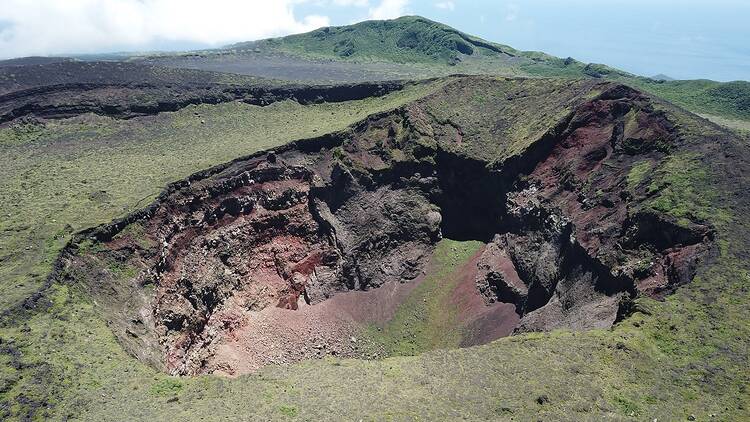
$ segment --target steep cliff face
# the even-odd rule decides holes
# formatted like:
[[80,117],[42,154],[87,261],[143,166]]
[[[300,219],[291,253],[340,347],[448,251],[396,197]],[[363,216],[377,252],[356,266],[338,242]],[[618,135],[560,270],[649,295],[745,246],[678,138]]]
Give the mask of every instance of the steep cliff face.
[[238,101],[253,105],[264,106],[280,101],[289,100],[305,104],[348,101],[380,96],[403,89],[406,83],[394,82],[347,84],[332,86],[273,85],[265,81],[237,83],[222,83],[206,81],[178,81],[172,82],[160,81],[142,82],[75,82],[29,87],[23,87],[3,93],[0,86],[0,124],[26,117],[49,119],[66,118],[88,113],[125,119],[179,110],[190,105],[199,104],[216,104]]
[[[609,327],[624,310],[623,304],[638,293],[659,297],[693,278],[698,262],[711,254],[712,228],[692,221],[679,221],[645,206],[645,186],[633,181],[632,169],[642,162],[657,162],[670,154],[680,136],[667,117],[638,92],[619,85],[582,82],[565,89],[536,82],[465,78],[448,85],[445,90],[397,110],[371,117],[348,131],[295,143],[218,167],[173,185],[149,208],[93,232],[68,262],[69,267],[87,276],[89,289],[111,316],[112,329],[130,352],[173,374],[232,373],[244,372],[228,363],[257,358],[264,346],[245,343],[241,349],[234,340],[259,326],[253,323],[264,310],[275,307],[291,310],[323,303],[341,292],[376,289],[388,282],[410,282],[422,273],[434,245],[443,236],[489,242],[476,263],[476,290],[489,302],[512,303],[520,320],[515,331]],[[348,339],[352,326],[332,328],[324,320],[318,329]],[[487,333],[471,333],[486,342],[499,335],[486,320],[482,323]],[[446,100],[455,99],[450,115],[441,115]],[[539,121],[519,126],[526,115],[537,115]],[[565,109],[567,113],[548,113],[545,107]],[[301,352],[289,358],[298,360],[307,356]]]
[[677,141],[677,132],[662,113],[657,112],[635,92],[617,86],[577,109],[568,126],[546,156],[516,185],[517,189],[508,196],[509,232],[495,237],[483,260],[485,269],[477,283],[489,298],[515,302],[523,317],[517,331],[549,330],[557,327],[590,328],[611,326],[617,315],[617,302],[628,295],[640,293],[658,297],[693,278],[699,259],[707,254],[713,235],[711,228],[692,222],[682,223],[664,214],[642,207],[638,184],[628,179],[636,163],[655,163],[667,155]]

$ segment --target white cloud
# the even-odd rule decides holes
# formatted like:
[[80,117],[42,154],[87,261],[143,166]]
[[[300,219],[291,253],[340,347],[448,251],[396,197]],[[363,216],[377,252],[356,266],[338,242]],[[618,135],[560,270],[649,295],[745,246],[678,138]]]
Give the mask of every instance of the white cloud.
[[406,8],[409,2],[408,0],[382,0],[379,5],[373,8],[370,8],[368,17],[371,19],[390,19],[402,16],[406,14]]
[[337,6],[349,6],[364,7],[369,6],[369,1],[367,0],[332,0],[333,4]]
[[436,3],[435,2],[435,7],[441,9],[445,10],[454,11],[455,9],[455,3],[452,1],[441,1]]
[[514,3],[511,3],[506,6],[506,13],[505,20],[511,22],[517,20],[520,11],[520,7],[519,5]]
[[[307,0],[166,0],[17,0],[0,0],[0,58],[24,56],[107,51],[114,49],[140,49],[161,42],[177,42],[216,45],[307,31],[330,24],[327,16],[309,15],[300,18],[294,15],[294,6]],[[384,1],[377,9],[384,14],[399,8],[387,3],[406,3]],[[368,2],[360,0],[334,0],[338,4],[366,6]]]

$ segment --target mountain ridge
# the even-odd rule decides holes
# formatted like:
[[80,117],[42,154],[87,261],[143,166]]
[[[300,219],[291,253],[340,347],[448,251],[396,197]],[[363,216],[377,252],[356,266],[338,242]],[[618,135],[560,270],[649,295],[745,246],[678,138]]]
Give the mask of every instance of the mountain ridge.
[[[719,124],[744,127],[750,122],[750,81],[719,82],[706,79],[674,80],[657,75],[653,77],[639,76],[601,63],[585,63],[570,57],[562,58],[538,51],[522,51],[507,45],[485,40],[444,24],[419,16],[405,16],[390,20],[369,20],[350,25],[322,27],[309,32],[259,40],[236,43],[221,48],[169,53],[135,53],[114,55],[106,61],[121,61],[142,63],[164,67],[182,68],[316,83],[361,82],[374,80],[419,79],[444,76],[452,74],[606,79],[624,83],[658,96],[697,114],[709,117]],[[19,65],[44,63],[49,60],[69,61],[65,58],[30,57],[0,61],[0,80],[6,80]],[[91,62],[92,56],[72,56],[76,60]]]
[[253,61],[282,57],[286,60],[297,60],[300,67],[309,62],[328,70],[342,65],[350,68],[349,73],[356,75],[359,69],[366,72],[377,66],[391,66],[395,76],[390,79],[444,76],[451,74],[474,74],[508,76],[582,78],[606,79],[625,83],[665,99],[698,114],[716,116],[726,119],[750,121],[750,106],[746,103],[750,95],[750,81],[719,82],[701,79],[693,80],[665,80],[636,75],[601,63],[585,63],[570,57],[562,58],[538,51],[522,51],[506,45],[485,40],[444,24],[419,16],[405,16],[391,20],[371,20],[344,26],[330,26],[299,34],[233,44],[218,49],[161,55],[134,57],[133,60],[143,60],[159,65],[217,70],[239,73],[257,71]]

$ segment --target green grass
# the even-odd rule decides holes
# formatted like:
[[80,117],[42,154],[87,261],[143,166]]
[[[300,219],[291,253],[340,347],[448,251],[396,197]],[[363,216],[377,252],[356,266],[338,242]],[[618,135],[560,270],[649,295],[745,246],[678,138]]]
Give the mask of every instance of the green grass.
[[[407,16],[392,20],[363,22],[347,26],[323,28],[311,32],[255,42],[241,43],[217,50],[206,50],[197,52],[211,62],[219,63],[236,57],[239,61],[246,54],[293,56],[307,60],[353,64],[360,65],[348,69],[351,78],[361,81],[361,74],[378,77],[414,79],[459,74],[579,79],[592,78],[621,82],[667,100],[694,113],[715,116],[719,122],[731,121],[733,126],[743,126],[750,122],[750,81],[737,81],[724,83],[707,80],[656,81],[601,64],[580,62],[572,58],[560,58],[536,51],[520,51],[506,45],[486,41],[437,22],[417,16]],[[213,79],[228,83],[245,81],[249,77],[212,74]],[[154,76],[161,78],[183,78],[198,77],[188,72],[183,75],[172,70]],[[179,62],[186,55],[194,56],[194,51],[153,57]],[[325,79],[324,74],[316,77]]]
[[[717,194],[709,189],[702,188],[708,183],[708,173],[705,167],[700,163],[698,155],[693,153],[681,153],[670,156],[661,163],[655,171],[647,190],[652,197],[647,203],[647,206],[675,217],[686,225],[691,221],[721,221],[726,218],[722,213],[718,214],[713,205]],[[632,170],[627,182],[631,183]],[[639,172],[638,167],[634,167],[633,171]]]
[[374,351],[381,352],[388,356],[409,356],[441,348],[454,348],[459,346],[462,339],[462,333],[460,329],[458,306],[451,301],[460,276],[457,272],[482,246],[481,242],[473,241],[459,242],[443,238],[437,245],[432,258],[433,268],[418,287],[414,289],[396,312],[393,318],[382,327],[374,324],[361,334],[364,344],[373,346]]
[[[261,107],[238,103],[192,106],[178,112],[124,121],[89,115],[37,125],[23,124],[0,128],[0,151],[5,159],[0,174],[0,308],[8,310],[42,286],[58,253],[74,232],[109,221],[148,204],[166,184],[202,169],[260,150],[283,144],[296,139],[316,136],[343,129],[373,113],[394,108],[426,94],[436,87],[423,85],[411,87],[384,97],[349,102],[303,106],[289,101]],[[0,343],[13,350],[23,350],[24,365],[10,363],[1,371],[2,402],[11,404],[9,414],[21,415],[35,408],[37,417],[44,417],[47,406],[55,406],[62,397],[74,397],[114,383],[119,388],[128,388],[107,367],[116,368],[117,373],[127,373],[132,365],[83,293],[57,284],[48,294],[53,301],[49,313],[35,315],[21,327],[1,328]],[[126,277],[135,270],[113,262],[108,270]],[[154,382],[141,379],[136,384],[149,390]],[[123,235],[139,237],[136,225]],[[81,403],[68,402],[72,410]],[[150,368],[140,367],[141,372],[151,373]],[[164,390],[158,384],[153,391]]]
[[723,83],[709,80],[692,80],[659,82],[644,78],[626,78],[623,82],[667,100],[697,114],[705,114],[718,116],[723,119],[738,120],[746,123],[750,121],[750,82],[740,81]]
[[[559,58],[540,52],[520,51],[508,46],[482,40],[456,30],[448,26],[417,16],[408,16],[393,20],[364,22],[348,26],[324,28],[307,33],[267,40],[257,43],[242,43],[229,47],[234,53],[248,48],[284,52],[305,58],[362,62],[387,62],[415,66],[406,72],[407,77],[441,76],[454,73],[564,78],[598,78],[619,81],[665,99],[694,113],[712,115],[745,123],[750,122],[750,82],[739,81],[724,83],[707,80],[658,81],[635,75],[601,64],[580,62],[571,58]],[[513,54],[512,60],[500,52]]]
[[[719,415],[718,420],[741,420],[749,404],[745,387],[748,381],[743,340],[750,337],[747,325],[748,273],[724,264],[663,303],[650,301],[642,307],[653,315],[639,314],[615,330],[580,333],[560,332],[510,337],[488,345],[467,349],[439,350],[412,357],[391,358],[378,361],[336,360],[310,361],[288,367],[271,367],[259,374],[230,379],[207,376],[177,380],[181,388],[123,352],[83,292],[70,291],[67,304],[55,318],[43,313],[28,321],[29,331],[14,344],[33,343],[36,351],[23,359],[36,371],[23,370],[25,376],[44,378],[44,364],[51,365],[56,376],[66,380],[66,390],[55,403],[55,415],[77,415],[82,420],[153,420],[245,418],[263,420],[296,417],[303,419],[378,419],[389,418],[492,419],[502,415],[520,420],[565,418],[577,420],[596,419],[625,420],[636,410],[635,419],[684,420],[691,413],[706,421],[711,413]],[[31,397],[48,393],[49,384],[31,383],[23,393]],[[545,394],[550,401],[540,406],[535,399]],[[736,294],[715,296],[719,290]]]
[[[564,79],[512,79],[489,77],[473,79],[469,82],[446,85],[440,93],[429,98],[426,111],[439,122],[458,125],[463,128],[462,144],[452,146],[456,151],[468,156],[488,161],[502,161],[512,156],[520,154],[532,143],[537,140],[550,128],[566,117],[570,113],[575,94],[579,98],[592,98],[599,94],[600,90],[590,86],[583,81],[572,81]],[[508,93],[525,93],[518,97]],[[539,101],[543,97],[547,101]]]
[[633,191],[647,178],[653,167],[652,161],[645,160],[635,163],[628,174],[627,178],[628,190]]
[[394,20],[376,21],[368,21],[348,26],[322,28],[311,32],[263,41],[259,43],[243,43],[228,47],[233,50],[254,49],[269,49],[283,51],[313,58],[335,58],[345,60],[385,60],[400,63],[415,63],[453,65],[460,61],[460,56],[504,51],[515,52],[512,48],[487,42],[460,32],[448,26],[417,16],[406,16]]
[[179,379],[171,378],[165,378],[151,385],[150,391],[153,395],[158,396],[170,396],[178,394],[182,391],[183,387],[183,383]]
[[279,408],[280,413],[285,416],[292,418],[296,417],[299,413],[299,411],[293,406],[288,406],[284,405]]
[[727,82],[725,83],[707,80],[656,81],[651,79],[630,74],[603,65],[585,64],[575,61],[565,61],[554,57],[544,61],[521,65],[520,69],[530,75],[544,77],[563,77],[572,78],[593,77],[617,81],[628,85],[669,101],[694,113],[712,115],[724,120],[734,121],[736,126],[750,123],[750,82],[744,81]]

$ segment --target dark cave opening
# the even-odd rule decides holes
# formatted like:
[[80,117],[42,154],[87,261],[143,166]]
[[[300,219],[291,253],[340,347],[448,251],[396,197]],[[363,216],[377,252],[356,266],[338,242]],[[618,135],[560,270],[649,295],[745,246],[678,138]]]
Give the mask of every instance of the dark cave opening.
[[442,224],[441,229],[444,237],[457,240],[479,240],[486,243],[492,240],[493,236],[503,230],[503,222],[506,214],[505,203],[505,192],[506,188],[501,181],[499,173],[490,171],[485,162],[449,154],[439,154],[437,160],[437,174],[439,193],[434,200],[440,208],[442,216]]

